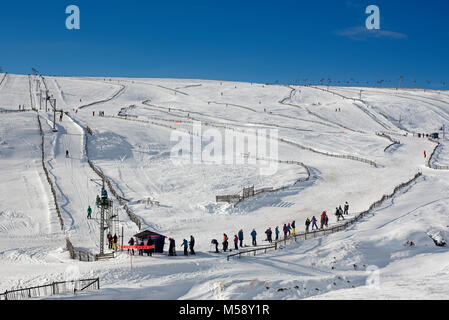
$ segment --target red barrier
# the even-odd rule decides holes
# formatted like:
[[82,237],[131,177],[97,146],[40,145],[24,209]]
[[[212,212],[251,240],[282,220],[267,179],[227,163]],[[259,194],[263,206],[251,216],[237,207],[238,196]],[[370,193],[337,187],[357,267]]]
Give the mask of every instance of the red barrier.
[[121,249],[154,249],[155,247],[154,245],[150,246],[124,246],[126,245],[122,246],[121,245]]

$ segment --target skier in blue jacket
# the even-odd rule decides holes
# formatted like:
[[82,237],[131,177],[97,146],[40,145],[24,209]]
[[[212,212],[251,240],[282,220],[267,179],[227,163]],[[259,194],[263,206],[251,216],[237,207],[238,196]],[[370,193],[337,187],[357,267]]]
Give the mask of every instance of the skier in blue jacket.
[[251,231],[252,242],[253,246],[257,246],[256,238],[257,234],[254,228],[252,232]]
[[184,247],[184,255],[187,256],[188,254],[188,241],[185,239],[183,239],[183,244],[182,242],[181,247]]

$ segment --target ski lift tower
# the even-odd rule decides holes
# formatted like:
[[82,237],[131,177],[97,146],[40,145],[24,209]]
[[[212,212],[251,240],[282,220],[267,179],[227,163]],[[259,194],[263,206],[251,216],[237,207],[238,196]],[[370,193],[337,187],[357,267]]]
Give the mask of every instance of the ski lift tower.
[[[113,201],[108,198],[107,192],[105,186],[105,182],[103,179],[101,184],[97,181],[100,179],[91,179],[91,181],[97,184],[102,186],[101,192],[101,196],[97,196],[96,205],[98,209],[99,207],[100,213],[100,250],[99,257],[105,256],[104,251],[104,234],[105,230],[112,227],[112,219],[114,219],[117,214],[114,215],[113,208]],[[105,226],[105,222],[107,222],[107,226]]]
[[51,97],[47,97],[48,100],[53,109],[53,132],[57,132],[58,130],[56,128],[56,112],[59,110],[56,110],[56,98]]

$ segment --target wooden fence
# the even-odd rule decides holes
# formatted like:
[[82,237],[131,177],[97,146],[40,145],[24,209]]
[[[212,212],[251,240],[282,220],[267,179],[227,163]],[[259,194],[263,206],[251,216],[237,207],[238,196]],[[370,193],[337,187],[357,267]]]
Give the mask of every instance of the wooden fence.
[[64,230],[64,224],[60,209],[57,200],[56,190],[50,176],[45,164],[45,141],[44,134],[41,123],[39,115],[37,115],[37,119],[38,121],[41,138],[41,146],[42,152],[41,163],[48,182],[50,186],[51,192],[53,196],[53,200],[55,207],[59,220],[61,226],[61,230]]
[[262,254],[272,250],[280,249],[282,244],[285,246],[289,243],[311,239],[328,235],[345,230],[346,229],[360,220],[368,214],[374,209],[380,206],[385,200],[390,199],[396,195],[399,191],[408,186],[419,178],[423,174],[419,172],[410,180],[395,187],[393,192],[389,195],[385,195],[379,200],[370,205],[368,210],[361,212],[351,219],[349,219],[342,223],[325,229],[321,229],[309,232],[302,232],[291,235],[281,240],[275,241],[273,245],[265,247],[241,251],[237,253],[228,255],[227,258],[228,262],[231,258],[236,257],[241,258],[241,256]]
[[383,137],[391,141],[393,143],[389,145],[384,149],[384,152],[386,152],[386,150],[395,145],[400,144],[400,141],[395,140],[388,135],[384,133],[380,133],[376,132],[376,135],[382,137]]
[[54,282],[50,284],[45,285],[26,288],[22,288],[6,291],[4,293],[0,293],[0,300],[24,300],[52,296],[60,294],[65,294],[74,293],[82,291],[91,291],[100,289],[100,282],[98,277],[94,279],[84,279],[60,282]]
[[8,74],[7,72],[6,72],[3,77],[1,81],[0,82],[0,87],[2,85]]
[[86,127],[85,130],[85,152],[88,164],[95,173],[106,182],[110,191],[116,198],[123,207],[128,216],[129,216],[130,220],[134,222],[141,231],[142,223],[140,219],[131,211],[126,203],[124,203],[128,200],[120,196],[113,186],[109,178],[106,177],[101,170],[97,168],[89,158],[88,147],[88,136],[93,134],[92,128]]
[[439,170],[449,170],[449,166],[447,165],[442,165],[432,164],[431,161],[435,154],[438,148],[440,147],[441,143],[438,141],[431,138],[429,138],[429,140],[437,144],[429,158],[426,164],[426,166],[432,169]]

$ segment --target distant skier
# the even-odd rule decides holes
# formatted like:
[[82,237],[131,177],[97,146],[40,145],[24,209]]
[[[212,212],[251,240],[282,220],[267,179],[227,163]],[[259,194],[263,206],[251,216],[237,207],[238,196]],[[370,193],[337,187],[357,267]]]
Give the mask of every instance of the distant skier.
[[288,223],[287,228],[289,237],[291,234],[291,228],[292,230],[290,223]]
[[[134,242],[134,238],[130,238],[130,241],[129,239],[128,243],[130,246],[134,246],[135,240]],[[132,255],[136,254],[134,253],[134,249],[131,249],[132,251]],[[130,248],[129,250],[128,248],[128,253],[130,252]]]
[[59,118],[60,122],[62,122],[63,114],[61,113]]
[[183,241],[181,245],[181,247],[184,247],[184,255],[187,256],[188,254],[188,241],[185,239],[183,239]]
[[228,237],[224,232],[223,237],[223,251],[226,252],[228,247]]
[[275,231],[275,236],[276,236],[275,240],[277,241],[279,238],[279,232],[280,234],[279,228],[280,227],[276,226]]
[[105,205],[107,200],[108,196],[107,190],[104,188],[102,188],[101,192],[101,196],[102,204]]
[[311,221],[312,223],[312,229],[313,231],[315,226],[317,230],[319,229],[317,225],[317,220],[315,216],[313,216]]
[[347,215],[349,214],[349,206],[348,202],[345,202],[344,209],[344,214]]
[[287,237],[288,233],[288,228],[286,224],[284,224],[283,228],[284,236],[284,241]]
[[66,155],[65,153],[66,158],[69,158],[69,152],[70,151],[66,150]]
[[[150,236],[147,241],[147,246],[154,246],[154,241]],[[147,255],[152,256],[152,255],[154,251],[154,249],[148,249],[147,254]]]
[[235,235],[234,238],[234,246],[235,250],[238,250],[238,245],[239,239],[237,235]]
[[109,232],[107,236],[108,242],[108,246],[109,244],[108,248],[111,249],[112,249],[112,236]]
[[256,238],[257,234],[254,228],[251,233],[252,241],[253,246],[257,246]]
[[342,211],[338,208],[336,208],[336,210],[335,214],[337,217],[337,222],[340,221],[340,220],[342,217],[344,221],[345,220],[342,214]]
[[424,158],[427,158],[427,155],[425,150],[424,153]]
[[293,221],[291,225],[292,230],[292,234],[295,235],[295,221]]
[[176,256],[175,247],[175,240],[171,238],[169,238],[169,256]]
[[89,204],[87,211],[87,219],[91,219],[92,210]]
[[310,219],[308,217],[305,222],[306,230],[306,232],[309,232],[309,227],[311,223]]
[[195,255],[194,247],[195,243],[195,240],[193,236],[191,234],[190,239],[189,246],[190,250],[190,254],[193,255]]
[[[139,249],[139,256],[143,256],[144,250],[143,249]],[[143,239],[142,239],[139,244],[139,246],[144,246],[144,244]]]
[[266,232],[267,236],[267,239],[270,244],[272,243],[272,232],[271,228],[268,228]]
[[215,249],[216,251],[214,252],[219,253],[218,245],[219,245],[218,241],[215,239],[214,238],[211,242],[211,244],[215,245]]
[[243,247],[243,243],[244,237],[243,231],[241,228],[240,231],[238,233],[238,238],[240,243],[240,247]]
[[113,250],[117,251],[118,247],[117,249],[118,238],[116,234],[114,234],[113,239]]
[[326,223],[326,216],[327,216],[325,211],[323,211],[321,216],[320,225],[320,229],[323,229]]

